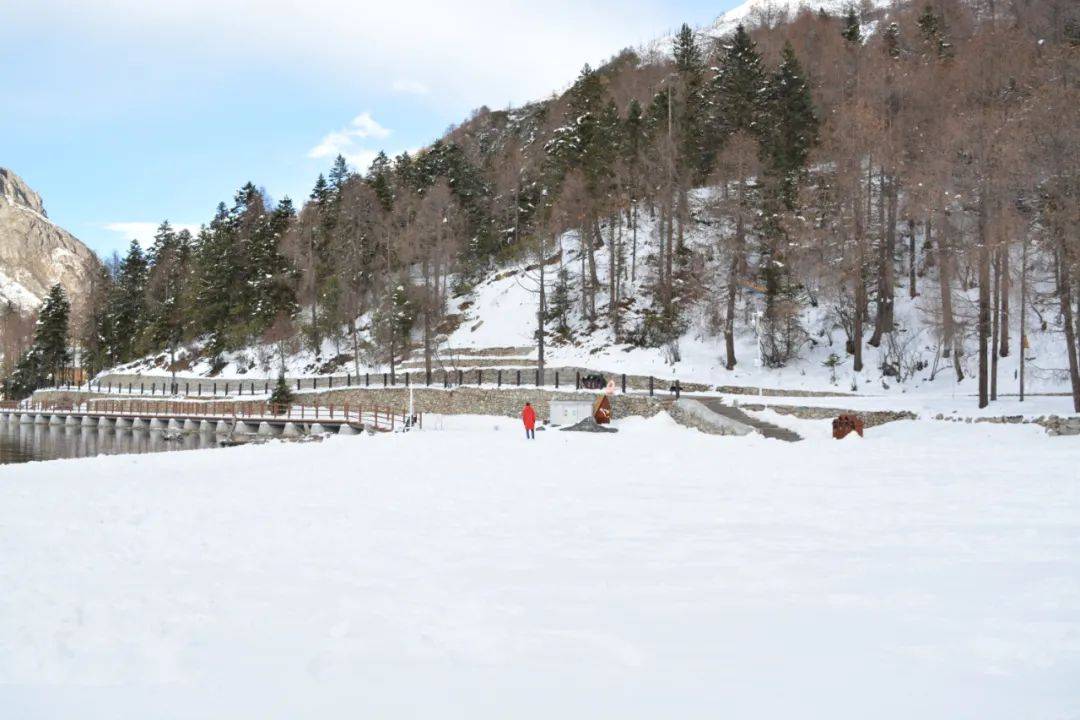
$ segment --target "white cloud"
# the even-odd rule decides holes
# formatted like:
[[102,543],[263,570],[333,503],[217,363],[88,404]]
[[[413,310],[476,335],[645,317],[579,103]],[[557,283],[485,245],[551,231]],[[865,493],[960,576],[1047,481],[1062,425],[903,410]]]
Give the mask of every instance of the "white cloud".
[[[544,0],[471,0],[465,3],[448,3],[443,0],[397,0],[387,3],[344,0],[188,0],[184,2],[148,2],[140,0],[76,3],[65,0],[37,0],[29,3],[12,3],[5,23],[12,22],[22,33],[45,32],[56,43],[69,37],[101,43],[123,42],[126,55],[166,69],[196,62],[220,69],[237,62],[269,72],[302,75],[308,83],[366,96],[384,89],[395,93],[416,92],[425,87],[429,103],[455,115],[484,104],[497,107],[539,99],[571,83],[585,61],[596,65],[622,48],[650,41],[680,19],[662,0]],[[244,18],[244,33],[221,21],[222,17]]]
[[[116,222],[105,224],[102,228],[120,234],[125,244],[134,238],[145,250],[152,246],[154,237],[161,222],[147,222],[129,221],[127,222]],[[178,224],[170,223],[175,231],[186,229],[194,235],[200,229],[198,224]]]
[[340,130],[329,133],[314,147],[307,154],[309,158],[318,159],[331,158],[341,154],[352,165],[361,171],[365,171],[377,154],[377,150],[365,147],[364,140],[384,140],[390,136],[392,131],[384,127],[373,118],[369,112],[363,112],[352,120],[348,126]]
[[430,94],[430,88],[425,84],[420,81],[399,79],[392,83],[392,90],[397,93],[424,96]]

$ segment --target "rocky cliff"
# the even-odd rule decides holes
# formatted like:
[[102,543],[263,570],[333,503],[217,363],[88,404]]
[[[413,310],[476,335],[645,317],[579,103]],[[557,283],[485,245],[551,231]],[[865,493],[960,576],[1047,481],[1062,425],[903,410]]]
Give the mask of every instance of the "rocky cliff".
[[13,305],[25,311],[35,309],[54,284],[61,283],[76,307],[88,291],[98,264],[96,257],[83,243],[48,219],[40,196],[18,176],[6,168],[0,167],[0,303]]

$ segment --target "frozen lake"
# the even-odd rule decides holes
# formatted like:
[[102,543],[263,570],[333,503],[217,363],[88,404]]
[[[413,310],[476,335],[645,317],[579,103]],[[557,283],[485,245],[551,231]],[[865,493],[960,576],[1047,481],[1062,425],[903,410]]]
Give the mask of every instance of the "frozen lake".
[[160,430],[140,430],[109,428],[88,428],[22,424],[9,422],[0,424],[0,464],[5,464],[123,454],[140,454],[219,447],[218,439],[212,434],[190,434],[174,437]]

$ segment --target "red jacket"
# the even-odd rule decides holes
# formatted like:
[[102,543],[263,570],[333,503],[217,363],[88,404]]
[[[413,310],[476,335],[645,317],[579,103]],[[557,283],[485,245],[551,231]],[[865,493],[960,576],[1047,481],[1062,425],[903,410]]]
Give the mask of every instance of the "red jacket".
[[531,430],[535,428],[536,418],[536,414],[534,409],[531,405],[527,405],[523,410],[522,415],[522,419],[526,429]]

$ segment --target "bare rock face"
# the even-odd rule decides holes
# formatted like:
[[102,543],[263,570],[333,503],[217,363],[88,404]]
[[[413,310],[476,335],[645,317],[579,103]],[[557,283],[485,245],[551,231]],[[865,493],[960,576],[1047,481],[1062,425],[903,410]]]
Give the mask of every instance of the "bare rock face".
[[99,264],[97,258],[83,243],[48,219],[40,196],[18,176],[7,169],[0,167],[0,303],[12,305],[25,312],[36,309],[51,287],[59,282],[64,288],[76,309],[87,294]]

